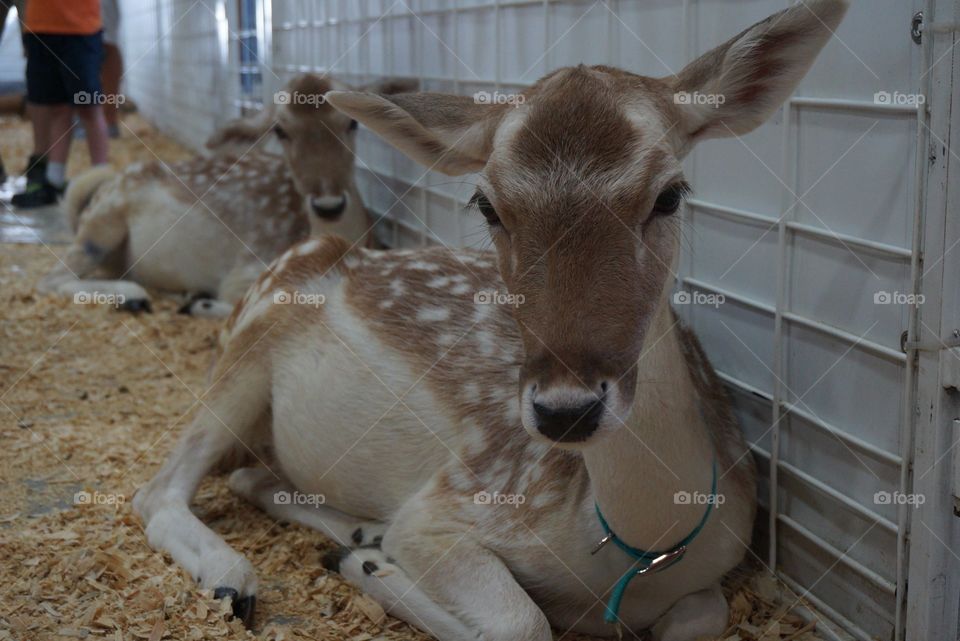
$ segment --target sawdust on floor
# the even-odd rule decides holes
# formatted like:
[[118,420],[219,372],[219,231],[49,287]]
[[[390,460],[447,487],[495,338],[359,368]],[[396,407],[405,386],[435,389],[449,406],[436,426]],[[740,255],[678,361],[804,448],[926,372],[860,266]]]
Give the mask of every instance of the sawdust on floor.
[[[63,246],[0,244],[0,412],[3,416],[0,444],[0,641],[54,641],[103,638],[109,640],[302,639],[367,641],[372,639],[421,641],[429,637],[386,615],[376,603],[321,567],[321,558],[332,544],[316,531],[275,521],[229,492],[223,475],[204,481],[194,502],[197,515],[254,564],[260,582],[255,630],[247,631],[229,617],[227,604],[216,601],[164,555],[151,550],[130,504],[134,491],[154,473],[197,407],[215,344],[219,322],[177,315],[175,301],[155,300],[155,313],[131,317],[105,306],[87,306],[33,292],[34,282],[53,267]],[[781,603],[796,601],[769,575],[750,572],[738,577],[728,589],[732,611],[730,628],[721,640],[814,641],[819,638]],[[138,137],[127,136],[123,154],[115,144],[115,165],[152,159],[155,151],[168,162],[189,154],[134,117]],[[0,119],[0,150],[13,168],[30,153],[25,125]],[[149,141],[151,151],[136,140]]]
[[[191,157],[192,152],[151,126],[139,113],[122,114],[120,129],[120,137],[109,141],[110,148],[109,153],[110,164],[119,169],[133,163],[161,159],[167,163]],[[28,123],[18,116],[7,114],[0,116],[0,152],[8,173],[19,173],[24,170],[33,146],[31,129]],[[68,165],[68,179],[89,168],[90,164],[86,139],[72,141]]]

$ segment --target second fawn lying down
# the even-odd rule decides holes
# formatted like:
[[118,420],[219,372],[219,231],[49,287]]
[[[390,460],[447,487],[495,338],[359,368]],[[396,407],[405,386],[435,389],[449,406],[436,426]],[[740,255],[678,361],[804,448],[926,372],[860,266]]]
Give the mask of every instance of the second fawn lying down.
[[[63,263],[40,283],[43,290],[112,298],[133,311],[150,305],[146,288],[186,295],[191,300],[185,312],[225,316],[263,269],[283,251],[308,236],[334,232],[362,245],[372,226],[354,181],[354,141],[357,122],[324,104],[323,95],[337,84],[313,74],[301,74],[286,84],[286,91],[293,99],[287,104],[270,104],[257,116],[228,124],[211,138],[212,154],[168,165],[159,161],[131,166],[120,172],[98,167],[72,181],[63,204],[76,237]],[[264,141],[278,139],[282,154],[266,151]],[[371,89],[397,89],[396,82]]]

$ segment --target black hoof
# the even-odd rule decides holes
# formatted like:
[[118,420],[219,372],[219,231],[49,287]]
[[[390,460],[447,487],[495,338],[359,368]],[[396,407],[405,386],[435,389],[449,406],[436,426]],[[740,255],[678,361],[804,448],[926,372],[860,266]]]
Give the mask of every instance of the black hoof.
[[327,553],[322,559],[322,566],[329,571],[340,573],[340,564],[345,558],[351,554],[351,549],[345,546],[342,546]]
[[351,538],[356,547],[363,549],[380,549],[382,542],[382,535],[375,536],[371,542],[363,545],[364,537],[364,532],[359,526],[352,534]]
[[379,550],[382,546],[382,536],[378,535],[373,539],[371,543],[366,544],[358,546],[361,549],[375,549]]
[[122,310],[136,314],[143,312],[148,313],[152,313],[152,307],[150,301],[147,299],[134,299],[125,301],[118,307]]
[[256,595],[251,595],[240,598],[237,590],[229,587],[219,587],[214,590],[214,598],[218,599],[231,598],[231,607],[233,616],[242,622],[246,628],[251,628],[253,623],[256,600]]

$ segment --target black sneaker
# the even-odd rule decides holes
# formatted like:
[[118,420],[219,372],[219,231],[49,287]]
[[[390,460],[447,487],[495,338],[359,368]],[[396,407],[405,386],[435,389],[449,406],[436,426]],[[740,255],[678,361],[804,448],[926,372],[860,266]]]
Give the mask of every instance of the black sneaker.
[[14,195],[12,198],[12,204],[16,207],[23,209],[28,209],[42,207],[56,204],[65,189],[59,188],[44,180],[43,182],[35,185],[28,185],[25,191]]
[[25,172],[27,180],[27,189],[29,192],[30,186],[39,185],[46,182],[46,175],[47,159],[45,155],[41,154],[34,154],[29,157],[27,168]]

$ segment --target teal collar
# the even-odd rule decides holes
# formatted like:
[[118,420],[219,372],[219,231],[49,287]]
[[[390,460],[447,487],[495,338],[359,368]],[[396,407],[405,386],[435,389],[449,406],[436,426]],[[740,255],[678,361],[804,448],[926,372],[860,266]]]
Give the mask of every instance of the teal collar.
[[607,623],[616,623],[619,619],[618,614],[621,601],[627,587],[635,577],[668,568],[682,559],[689,545],[703,529],[714,507],[718,481],[716,458],[713,463],[713,476],[710,495],[704,515],[693,530],[675,546],[666,551],[646,551],[627,545],[612,531],[603,516],[598,505],[596,505],[596,514],[605,533],[603,538],[590,554],[594,554],[610,541],[636,561],[614,586],[606,606],[604,618]]

